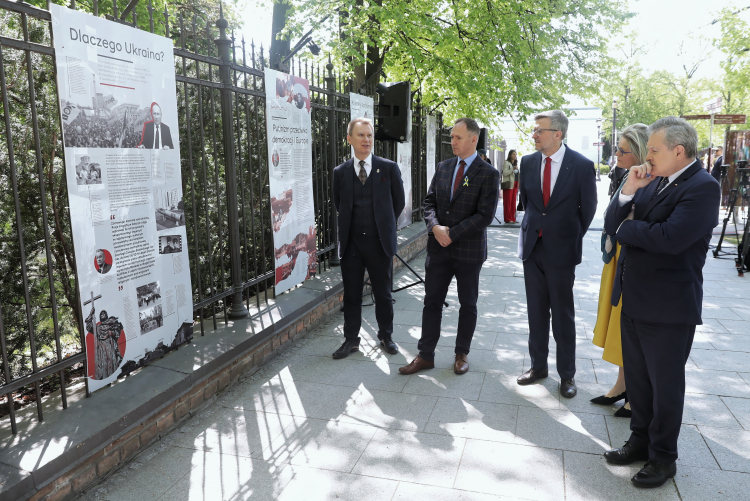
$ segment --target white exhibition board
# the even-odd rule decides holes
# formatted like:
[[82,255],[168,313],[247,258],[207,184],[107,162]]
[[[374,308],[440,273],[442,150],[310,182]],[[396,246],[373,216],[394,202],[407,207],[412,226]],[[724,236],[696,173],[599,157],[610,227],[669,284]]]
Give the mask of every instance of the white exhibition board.
[[[370,97],[354,93],[349,93],[350,99],[349,101],[350,105],[350,119],[361,118],[369,118],[373,123],[374,128],[374,99]],[[354,156],[354,151],[352,147],[351,152],[352,156]],[[374,147],[374,138],[372,143]],[[373,135],[374,137],[374,130]]]
[[437,120],[435,116],[429,115],[427,117],[427,128],[426,141],[427,145],[426,150],[426,192],[431,184],[436,168],[436,162]]
[[71,221],[81,305],[84,318],[89,389],[96,390],[161,356],[193,337],[193,304],[183,202],[173,48],[172,40],[51,3],[51,10]]
[[311,106],[308,80],[266,68],[265,75],[267,132],[268,143],[269,181],[275,264],[275,293],[280,294],[316,274],[317,260],[316,225],[312,178]]

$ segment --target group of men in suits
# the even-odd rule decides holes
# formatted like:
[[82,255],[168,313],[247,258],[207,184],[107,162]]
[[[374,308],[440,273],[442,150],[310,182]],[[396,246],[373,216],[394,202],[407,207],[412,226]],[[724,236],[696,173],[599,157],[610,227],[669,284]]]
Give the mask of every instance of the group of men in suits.
[[[697,131],[683,119],[670,116],[651,125],[646,164],[633,168],[619,196],[611,201],[605,215],[605,228],[622,246],[612,298],[613,306],[623,301],[621,330],[626,383],[632,408],[631,436],[624,447],[604,453],[608,462],[619,465],[646,460],[645,466],[631,479],[636,486],[655,488],[674,476],[685,389],[685,366],[697,324],[701,323],[702,271],[712,231],[718,222],[719,186],[697,161]],[[556,363],[561,397],[575,397],[576,339],[574,296],[575,267],[582,262],[582,242],[597,209],[597,193],[593,163],[564,144],[569,121],[561,110],[536,114],[533,137],[537,151],[521,159],[519,191],[525,211],[518,243],[518,256],[523,262],[528,315],[530,368],[516,382],[524,386],[548,377],[550,323],[556,344]],[[476,324],[480,271],[487,257],[487,229],[498,205],[499,172],[476,155],[479,127],[472,118],[458,118],[451,131],[451,144],[455,157],[438,164],[424,201],[424,217],[428,230],[424,304],[418,355],[398,372],[407,376],[434,367],[435,351],[441,332],[442,307],[450,284],[455,276],[460,305],[453,370],[460,375],[469,371],[468,355]],[[355,156],[334,169],[334,201],[338,214],[338,233],[344,291],[344,343],[332,356],[338,360],[359,349],[364,272],[368,271],[375,300],[380,347],[390,355],[399,352],[393,339],[392,262],[397,249],[396,220],[406,203],[399,168],[395,163],[372,155],[373,129],[371,120],[359,117],[350,123],[347,137]]]

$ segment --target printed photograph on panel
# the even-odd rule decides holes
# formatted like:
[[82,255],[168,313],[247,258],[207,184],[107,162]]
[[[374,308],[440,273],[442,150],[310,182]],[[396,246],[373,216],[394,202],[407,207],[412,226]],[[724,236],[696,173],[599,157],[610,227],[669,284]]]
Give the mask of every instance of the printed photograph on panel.
[[315,275],[317,264],[316,239],[316,231],[312,225],[307,233],[300,233],[289,243],[285,243],[279,248],[274,248],[276,262],[284,262],[276,268],[276,284],[292,277],[299,282],[303,281]]
[[162,326],[163,322],[162,307],[161,303],[139,312],[139,316],[141,332],[142,335],[152,331]]
[[272,217],[273,232],[278,232],[290,211],[293,200],[293,189],[290,188],[282,193],[283,196],[279,198],[271,197]]
[[98,249],[95,251],[94,262],[94,266],[97,272],[101,274],[106,274],[110,271],[112,267],[113,259],[111,253],[106,249]]
[[86,349],[89,377],[96,380],[106,379],[115,372],[125,355],[126,347],[126,337],[123,325],[116,316],[110,316],[106,310],[100,309],[97,322],[95,302],[102,299],[102,295],[94,296],[92,291],[90,299],[84,302],[84,307],[91,303],[91,311],[85,320],[86,333]]
[[157,304],[161,304],[160,286],[158,281],[156,281],[151,283],[137,287],[136,290],[139,309],[146,308]]
[[155,220],[158,231],[174,228],[180,226],[185,226],[185,219],[182,192],[180,187],[170,189],[164,188],[154,189]]
[[86,155],[76,155],[75,158],[76,181],[78,185],[98,185],[102,184],[102,178],[101,167],[99,163],[92,163],[90,160],[90,156]]
[[168,235],[164,236],[159,236],[159,254],[167,254],[178,253],[182,252],[182,237],[179,235]]
[[119,148],[174,149],[171,128],[162,122],[162,113],[160,104],[153,102],[145,106],[134,103],[118,103],[116,98],[111,94],[96,93],[95,84],[95,77],[92,76],[91,90],[92,98],[91,106],[84,106],[62,99],[62,112],[65,147],[100,148]]

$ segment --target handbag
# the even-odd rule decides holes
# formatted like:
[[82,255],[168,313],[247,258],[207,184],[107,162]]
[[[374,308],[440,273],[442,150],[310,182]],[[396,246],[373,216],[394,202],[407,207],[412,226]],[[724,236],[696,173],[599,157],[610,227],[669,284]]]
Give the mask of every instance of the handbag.
[[501,189],[504,190],[509,190],[513,188],[513,182],[511,181],[507,181],[509,182],[502,182],[501,185]]

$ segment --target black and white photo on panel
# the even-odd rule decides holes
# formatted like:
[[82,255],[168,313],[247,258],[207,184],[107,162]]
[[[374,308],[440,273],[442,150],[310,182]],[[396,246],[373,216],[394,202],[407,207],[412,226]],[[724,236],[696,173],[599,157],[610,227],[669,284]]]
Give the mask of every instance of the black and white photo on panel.
[[163,324],[162,304],[157,304],[139,312],[140,330],[142,335],[161,327]]
[[98,185],[102,184],[102,175],[100,163],[91,162],[91,157],[88,155],[75,155],[75,164],[76,181],[78,185]]
[[158,231],[177,227],[181,226],[185,226],[185,218],[182,191],[179,186],[172,188],[155,188],[153,192],[154,196],[155,216],[155,220]]
[[136,288],[138,305],[139,309],[147,308],[161,303],[161,294],[159,280],[151,283],[142,285]]
[[159,237],[159,254],[167,254],[178,253],[182,252],[182,239],[181,235],[163,235]]

